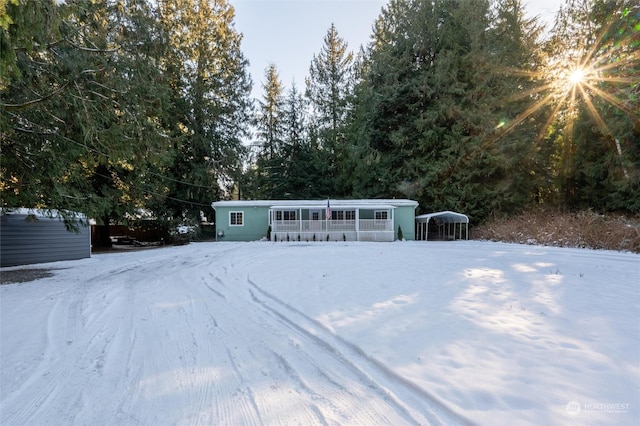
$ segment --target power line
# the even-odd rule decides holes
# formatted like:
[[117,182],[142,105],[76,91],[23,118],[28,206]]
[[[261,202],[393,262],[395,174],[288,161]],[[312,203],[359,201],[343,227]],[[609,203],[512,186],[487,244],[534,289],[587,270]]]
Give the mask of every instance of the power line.
[[[146,193],[165,198],[175,201],[188,204],[195,205],[193,206],[211,207],[211,204],[205,204],[197,202],[185,200],[170,196],[146,189],[140,187],[132,184],[128,185],[145,193]],[[93,172],[96,175],[115,182],[115,177],[107,176],[97,172]]]
[[[96,148],[83,143],[78,142],[68,137],[57,132],[53,132],[34,123],[30,122],[30,124],[42,129],[39,131],[35,131],[23,128],[14,127],[14,130],[26,133],[34,133],[59,137],[64,140],[86,149],[89,151],[102,156],[111,161],[111,156],[108,154]],[[170,181],[178,183],[197,188],[210,188],[205,185],[201,185],[177,179],[148,170],[146,170],[145,173]],[[10,114],[15,118],[22,118],[13,113]]]

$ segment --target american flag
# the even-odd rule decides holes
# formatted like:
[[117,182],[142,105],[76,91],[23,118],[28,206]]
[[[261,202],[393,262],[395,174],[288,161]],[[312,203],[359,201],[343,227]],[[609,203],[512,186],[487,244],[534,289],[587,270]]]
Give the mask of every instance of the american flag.
[[327,219],[331,219],[331,211],[329,199],[328,199],[327,203],[326,212],[326,217]]

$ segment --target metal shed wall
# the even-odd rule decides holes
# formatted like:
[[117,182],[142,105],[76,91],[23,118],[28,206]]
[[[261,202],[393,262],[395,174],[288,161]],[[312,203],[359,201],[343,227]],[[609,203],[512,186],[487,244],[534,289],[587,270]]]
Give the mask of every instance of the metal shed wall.
[[88,226],[79,225],[78,233],[68,231],[61,219],[42,216],[36,216],[24,214],[7,213],[0,215],[0,266],[4,267],[67,260],[73,260],[91,257],[91,234]]

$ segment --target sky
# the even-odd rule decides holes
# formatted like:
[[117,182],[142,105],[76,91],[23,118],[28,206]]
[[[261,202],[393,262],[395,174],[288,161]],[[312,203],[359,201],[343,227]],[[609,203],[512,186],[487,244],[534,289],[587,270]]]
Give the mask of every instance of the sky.
[[[339,34],[348,44],[350,50],[357,52],[360,46],[367,44],[372,33],[372,25],[380,13],[382,7],[387,4],[387,0],[230,0],[230,4],[236,9],[235,29],[243,34],[242,50],[250,63],[249,71],[253,81],[253,98],[259,98],[262,93],[262,85],[265,80],[265,71],[270,63],[274,63],[278,70],[281,81],[288,91],[294,81],[299,91],[304,91],[305,81],[313,55],[317,55],[323,47],[324,38],[333,22]],[[544,22],[551,22],[559,5],[559,0],[530,0],[524,4],[530,16],[539,16]]]

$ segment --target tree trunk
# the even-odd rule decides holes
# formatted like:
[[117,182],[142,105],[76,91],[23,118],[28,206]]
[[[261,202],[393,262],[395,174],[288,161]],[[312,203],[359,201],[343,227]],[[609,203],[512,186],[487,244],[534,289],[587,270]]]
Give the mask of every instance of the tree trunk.
[[96,225],[96,241],[93,242],[93,246],[97,248],[111,248],[112,246],[110,235],[110,219],[108,215],[102,218],[102,225]]

